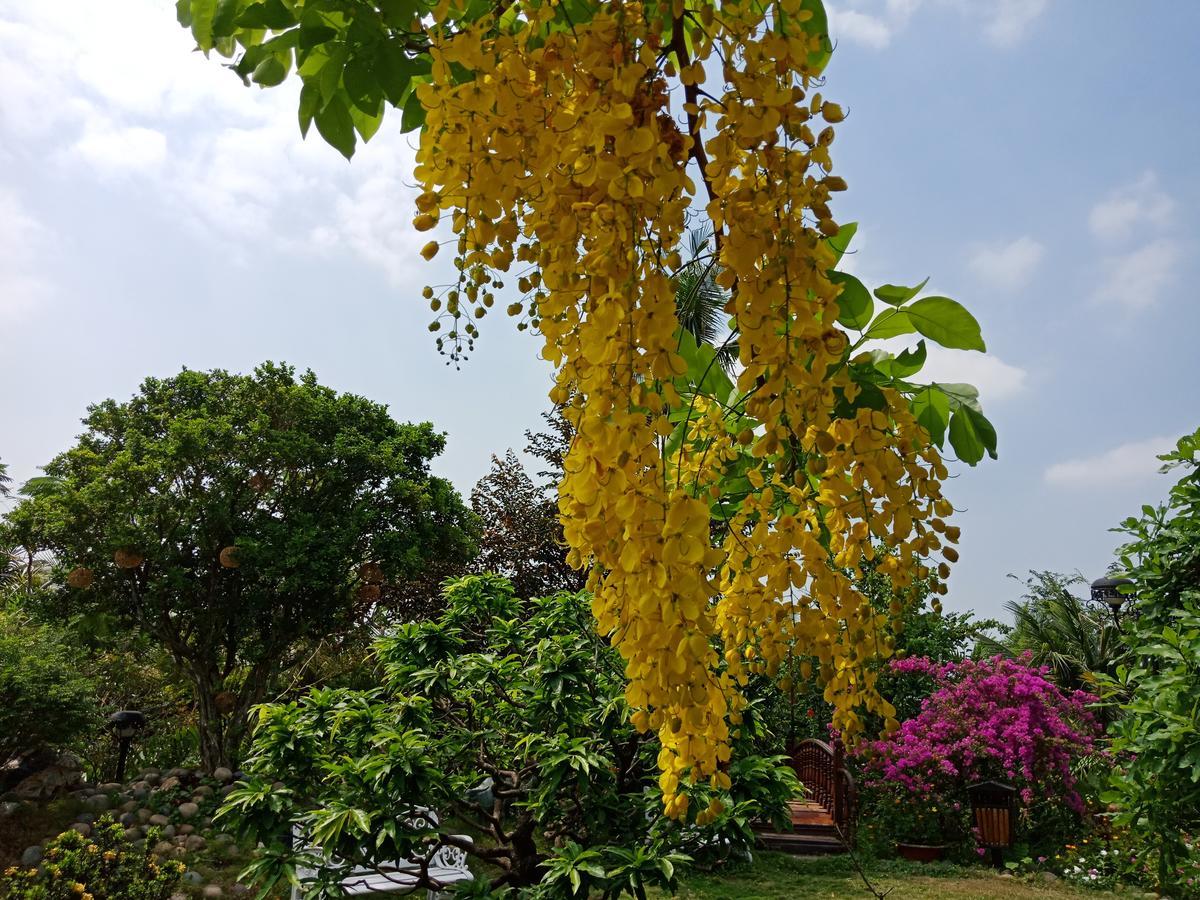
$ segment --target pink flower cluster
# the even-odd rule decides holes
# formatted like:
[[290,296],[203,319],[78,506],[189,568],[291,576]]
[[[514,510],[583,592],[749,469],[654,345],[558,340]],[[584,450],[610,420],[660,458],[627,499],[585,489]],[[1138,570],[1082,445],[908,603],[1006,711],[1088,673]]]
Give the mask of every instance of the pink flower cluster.
[[957,792],[974,781],[993,779],[1013,782],[1026,806],[1049,790],[1058,790],[1072,808],[1081,812],[1083,805],[1071,773],[1071,761],[1094,752],[1100,727],[1087,707],[1097,699],[1084,691],[1065,693],[1048,679],[1048,669],[1029,666],[1028,659],[1014,660],[997,656],[987,660],[940,664],[920,657],[891,661],[893,672],[927,675],[935,679],[936,691],[924,701],[918,716],[903,723],[895,734],[865,746],[861,751],[869,781],[881,785],[899,785],[912,793],[931,798]]

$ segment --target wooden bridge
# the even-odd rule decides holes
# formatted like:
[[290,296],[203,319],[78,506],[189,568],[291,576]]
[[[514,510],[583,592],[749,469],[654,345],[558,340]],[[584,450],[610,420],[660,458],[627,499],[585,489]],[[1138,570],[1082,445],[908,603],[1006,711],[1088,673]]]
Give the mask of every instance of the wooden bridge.
[[846,852],[846,841],[851,840],[857,798],[853,777],[845,765],[844,750],[839,740],[831,744],[815,739],[807,739],[795,745],[790,754],[792,766],[805,789],[807,797],[790,803],[792,829],[787,832],[775,832],[766,828],[758,830],[759,845],[769,849],[798,854]]

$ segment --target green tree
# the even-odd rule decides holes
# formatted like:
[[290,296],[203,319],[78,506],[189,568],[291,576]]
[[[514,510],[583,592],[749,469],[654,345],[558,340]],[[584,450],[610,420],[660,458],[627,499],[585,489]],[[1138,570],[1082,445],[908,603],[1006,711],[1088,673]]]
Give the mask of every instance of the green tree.
[[[798,785],[781,760],[736,757],[730,764],[731,790],[694,786],[693,811],[701,814],[717,793],[727,808],[704,829],[684,830],[664,819],[656,786],[658,741],[631,726],[619,656],[591,627],[588,595],[563,593],[543,599],[521,600],[506,580],[494,575],[471,575],[448,583],[444,615],[434,620],[402,625],[375,645],[382,672],[378,687],[366,691],[317,689],[293,702],[262,706],[246,766],[247,781],[231,795],[222,814],[266,846],[253,871],[265,883],[277,883],[300,858],[278,839],[296,824],[312,843],[346,863],[324,875],[335,882],[351,864],[371,866],[399,858],[428,857],[442,845],[458,846],[487,867],[493,887],[538,888],[539,897],[640,895],[648,883],[670,884],[677,851],[696,850],[719,829],[744,843],[751,839],[750,819],[781,814]],[[433,808],[443,819],[436,828],[408,821],[399,811],[415,807]],[[465,828],[476,837],[469,843],[455,836]]]
[[1111,726],[1112,748],[1118,765],[1112,777],[1112,790],[1102,798],[1119,806],[1117,821],[1133,827],[1158,856],[1159,886],[1185,896],[1195,896],[1194,889],[1179,883],[1177,867],[1189,852],[1183,836],[1200,828],[1200,560],[1200,434],[1199,430],[1179,440],[1175,450],[1159,457],[1164,463],[1163,470],[1184,469],[1184,474],[1172,488],[1166,503],[1157,507],[1143,506],[1142,516],[1126,519],[1119,528],[1131,538],[1119,551],[1123,570],[1133,581],[1133,600],[1123,641],[1129,653],[1108,685],[1112,692],[1127,699],[1121,704],[1122,716]]
[[738,342],[726,326],[729,317],[725,309],[729,295],[717,282],[718,267],[715,250],[710,246],[712,236],[710,231],[694,229],[688,233],[688,259],[674,276],[677,318],[682,329],[690,334],[699,345],[712,347],[721,366],[730,372],[738,359]]
[[1005,606],[1014,619],[1014,626],[1002,637],[983,636],[977,646],[977,654],[1001,654],[1013,657],[1028,653],[1034,666],[1048,666],[1054,679],[1062,688],[1095,690],[1096,676],[1115,674],[1117,662],[1124,650],[1120,642],[1117,624],[1110,620],[1107,612],[1090,608],[1070,590],[1071,586],[1087,583],[1081,574],[1065,575],[1052,572],[1031,570],[1024,583],[1026,591],[1021,600],[1008,602]]
[[147,379],[129,402],[108,400],[90,408],[77,444],[44,467],[53,485],[24,500],[8,515],[8,526],[54,554],[62,588],[50,598],[63,614],[99,614],[156,639],[196,690],[202,763],[209,768],[232,763],[244,734],[247,709],[263,699],[274,677],[296,665],[313,642],[349,629],[383,603],[391,585],[419,572],[431,559],[466,559],[473,551],[473,518],[449,482],[429,475],[428,462],[442,450],[445,439],[428,424],[399,424],[378,404],[319,385],[311,371],[297,378],[291,367],[265,363],[251,376],[185,370],[170,379]]

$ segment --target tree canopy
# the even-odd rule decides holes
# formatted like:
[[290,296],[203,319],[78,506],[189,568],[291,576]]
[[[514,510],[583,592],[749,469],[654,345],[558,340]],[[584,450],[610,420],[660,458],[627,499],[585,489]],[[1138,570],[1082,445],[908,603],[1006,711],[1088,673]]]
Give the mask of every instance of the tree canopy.
[[263,699],[272,677],[296,664],[312,643],[350,628],[385,599],[392,584],[421,571],[431,559],[466,559],[474,550],[474,520],[451,485],[429,473],[428,462],[442,450],[445,439],[428,424],[398,424],[384,406],[322,386],[310,371],[298,376],[291,367],[266,363],[249,375],[185,370],[166,379],[148,378],[129,401],[107,400],[90,408],[77,444],[45,465],[46,479],[8,515],[7,529],[55,555],[59,589],[47,601],[71,612],[90,614],[148,634],[161,643],[194,686],[199,709],[202,759],[208,767],[229,763],[243,734],[245,710]]

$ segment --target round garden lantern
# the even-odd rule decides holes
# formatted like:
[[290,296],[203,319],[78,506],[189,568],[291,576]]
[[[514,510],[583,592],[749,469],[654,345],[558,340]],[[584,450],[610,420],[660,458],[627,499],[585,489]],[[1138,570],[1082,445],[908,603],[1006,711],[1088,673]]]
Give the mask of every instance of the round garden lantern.
[[143,729],[146,723],[146,717],[142,712],[134,710],[120,710],[109,716],[108,725],[119,743],[119,752],[116,779],[117,782],[124,782],[129,747],[135,735]]
[[1112,612],[1115,621],[1119,621],[1119,612],[1128,594],[1121,592],[1121,587],[1134,584],[1132,579],[1106,576],[1091,582],[1091,601],[1096,602],[1102,602],[1108,605]]
[[998,868],[1003,865],[1003,851],[1012,847],[1015,841],[1015,804],[1016,790],[1012,786],[994,781],[986,781],[971,785],[967,789],[979,846],[991,851],[993,864]]

